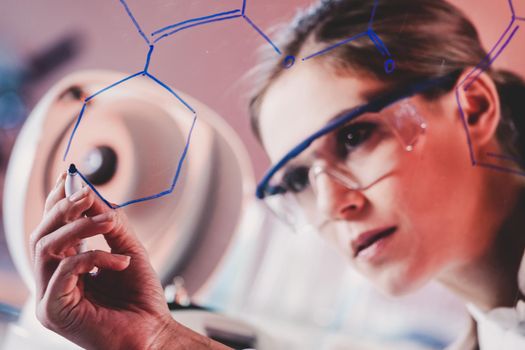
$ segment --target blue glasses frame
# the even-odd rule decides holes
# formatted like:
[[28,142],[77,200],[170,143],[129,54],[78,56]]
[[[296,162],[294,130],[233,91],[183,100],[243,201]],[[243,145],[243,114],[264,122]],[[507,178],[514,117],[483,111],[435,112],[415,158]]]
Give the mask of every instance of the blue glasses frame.
[[399,91],[378,98],[369,103],[355,107],[354,109],[329,122],[321,129],[308,137],[303,141],[297,145],[268,170],[256,188],[256,198],[263,199],[268,196],[279,194],[283,192],[282,188],[278,186],[270,186],[269,183],[271,178],[291,160],[296,157],[309,147],[315,140],[333,131],[342,125],[351,121],[366,113],[377,113],[394,103],[401,100],[429,90],[432,88],[442,86],[448,83],[455,83],[457,80],[461,71],[455,71],[445,76],[421,81]]

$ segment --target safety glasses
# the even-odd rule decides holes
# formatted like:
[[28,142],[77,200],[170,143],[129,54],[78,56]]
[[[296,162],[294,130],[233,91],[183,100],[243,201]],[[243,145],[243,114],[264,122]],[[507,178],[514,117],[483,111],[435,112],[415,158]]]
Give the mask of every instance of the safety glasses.
[[320,130],[308,137],[288,153],[269,170],[257,187],[257,196],[281,219],[297,231],[309,228],[319,228],[329,219],[322,211],[318,201],[319,187],[326,177],[347,189],[354,190],[366,190],[396,170],[404,154],[412,151],[420,138],[426,133],[427,125],[425,119],[420,115],[412,102],[414,96],[433,88],[454,82],[457,72],[441,78],[423,81],[393,94],[385,95],[367,104],[352,109],[335,118]]

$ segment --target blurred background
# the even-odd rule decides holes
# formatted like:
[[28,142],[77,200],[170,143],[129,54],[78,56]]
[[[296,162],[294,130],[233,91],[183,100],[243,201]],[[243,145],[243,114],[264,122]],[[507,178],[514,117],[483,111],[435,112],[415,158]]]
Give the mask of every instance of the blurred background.
[[[344,348],[345,341],[357,334],[384,340],[408,341],[416,348],[440,348],[454,338],[467,323],[462,303],[434,284],[412,296],[395,300],[380,296],[356,275],[344,268],[344,264],[316,239],[283,234],[283,228],[273,223],[266,223],[266,234],[250,241],[241,235],[214,279],[215,284],[202,294],[201,301],[215,308],[250,317],[257,324],[274,324],[279,337],[287,338],[298,348],[306,348],[299,339],[305,332],[320,342],[315,344],[310,343],[311,348]],[[131,74],[143,69],[148,48],[133,26],[118,0],[0,0],[0,193],[3,187],[4,176],[13,143],[24,122],[34,106],[57,81],[76,71],[90,69],[105,69]],[[259,180],[269,163],[250,130],[247,109],[247,91],[251,85],[245,74],[256,64],[259,51],[272,49],[247,23],[240,21],[226,21],[184,31],[162,41],[157,45],[150,67],[150,72],[169,85],[199,100],[215,111],[232,127],[246,148],[255,179]],[[240,8],[243,0],[129,0],[128,4],[146,33],[183,20]],[[486,48],[490,49],[507,27],[511,17],[508,0],[453,0],[476,24]],[[5,241],[4,233],[0,232],[0,311],[8,322],[16,320],[29,294],[14,265]],[[247,15],[270,36],[283,24],[292,18],[298,9],[308,6],[312,1],[300,0],[278,1],[248,0]],[[494,64],[524,74],[523,56],[525,32],[520,31]],[[516,12],[525,16],[525,5],[515,4]]]

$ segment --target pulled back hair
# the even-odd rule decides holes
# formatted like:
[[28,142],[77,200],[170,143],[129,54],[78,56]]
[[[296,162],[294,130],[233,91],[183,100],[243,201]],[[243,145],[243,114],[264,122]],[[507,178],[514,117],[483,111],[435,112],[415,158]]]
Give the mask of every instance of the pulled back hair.
[[[476,28],[459,9],[444,0],[319,0],[316,4],[298,13],[291,25],[283,31],[277,41],[284,57],[289,55],[298,56],[306,49],[313,52],[350,38],[367,30],[374,4],[378,3],[372,27],[387,47],[395,61],[395,70],[391,75],[384,72],[384,58],[370,39],[362,38],[350,42],[314,59],[332,68],[336,74],[362,74],[381,80],[389,87],[401,87],[422,80],[442,77],[477,66],[487,55],[481,44]],[[501,103],[501,119],[496,136],[505,152],[521,161],[525,155],[525,144],[521,135],[525,135],[525,124],[522,118],[525,114],[525,83],[519,76],[508,71],[498,71],[490,68],[485,71],[495,82]],[[277,60],[273,54],[272,58],[265,58],[256,69],[258,79],[249,104],[252,130],[260,140],[258,116],[261,103],[269,87],[285,70],[281,57]],[[432,89],[423,95],[429,99],[437,98],[450,91],[457,82],[458,74],[455,82],[446,86]],[[308,61],[299,64],[312,64]]]

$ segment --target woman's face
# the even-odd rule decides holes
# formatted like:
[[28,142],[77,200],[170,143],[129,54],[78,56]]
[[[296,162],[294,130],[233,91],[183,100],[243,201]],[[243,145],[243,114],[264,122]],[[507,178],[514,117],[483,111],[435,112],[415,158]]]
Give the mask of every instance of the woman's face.
[[[449,93],[435,101],[429,102],[418,96],[411,99],[411,103],[427,123],[426,132],[420,136],[413,150],[409,152],[400,147],[392,156],[397,168],[365,190],[350,190],[329,176],[320,176],[316,178],[317,194],[315,206],[333,219],[342,222],[336,235],[328,237],[359,271],[385,292],[392,294],[402,294],[420,286],[430,279],[480,255],[489,243],[485,232],[492,229],[488,224],[490,214],[480,217],[483,172],[471,165],[463,127],[453,93]],[[370,97],[385,89],[380,81],[350,75],[338,75],[318,62],[300,64],[285,72],[270,86],[261,103],[259,125],[263,144],[273,164],[297,144],[316,131],[341,112],[369,101]],[[385,236],[374,236],[378,232],[386,232]]]

